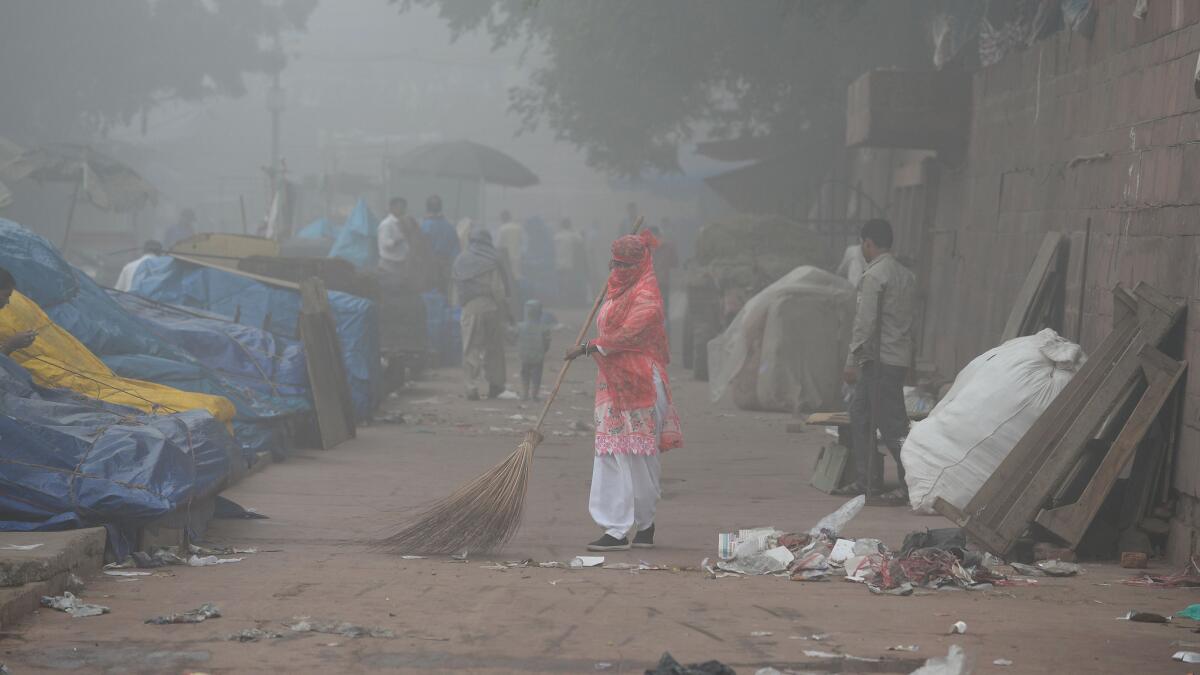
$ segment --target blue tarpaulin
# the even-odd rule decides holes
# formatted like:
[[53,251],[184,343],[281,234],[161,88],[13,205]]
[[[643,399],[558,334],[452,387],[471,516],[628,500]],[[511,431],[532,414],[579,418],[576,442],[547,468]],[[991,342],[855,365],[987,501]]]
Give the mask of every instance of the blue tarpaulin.
[[295,233],[295,237],[305,239],[328,239],[333,240],[337,238],[340,229],[336,226],[327,218],[322,217],[308,224]]
[[219,395],[227,398],[236,406],[235,435],[249,463],[260,450],[280,449],[284,441],[282,417],[294,412],[285,402],[258,394],[252,389],[227,380],[197,360],[182,347],[162,338],[146,323],[128,312],[85,274],[69,265],[49,242],[14,222],[0,218],[0,265],[15,276],[18,289],[33,300],[58,324],[74,336],[120,375],[156,382],[187,391]]
[[[298,336],[298,321],[301,301],[299,292],[293,289],[264,283],[232,271],[193,264],[167,256],[147,260],[139,268],[133,283],[133,292],[162,303],[203,310],[227,317],[237,317],[240,323],[264,328],[276,335],[294,339]],[[328,291],[328,298],[342,350],[356,412],[359,420],[368,418],[374,408],[374,381],[378,374],[379,354],[376,310],[373,301],[340,292]]]
[[365,200],[360,198],[351,214],[339,232],[329,253],[329,257],[338,257],[348,260],[361,269],[375,265],[377,254],[377,242],[376,238],[378,221],[368,208]]
[[67,390],[38,387],[27,372],[9,357],[0,355],[0,530],[51,530],[107,524],[125,530],[173,511],[193,499],[215,494],[229,477],[236,450],[223,424],[201,409],[168,415],[145,415],[136,410],[91,399]]
[[133,294],[110,290],[109,294],[128,311],[149,323],[160,337],[185,349],[205,366],[220,373],[225,378],[262,395],[279,399],[277,403],[295,412],[310,411],[307,368],[301,343],[252,326],[236,323],[212,313],[169,305]]

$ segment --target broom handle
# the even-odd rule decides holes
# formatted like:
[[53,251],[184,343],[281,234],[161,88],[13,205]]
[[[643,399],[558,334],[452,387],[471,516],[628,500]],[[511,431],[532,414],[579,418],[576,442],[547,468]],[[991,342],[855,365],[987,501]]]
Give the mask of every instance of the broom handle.
[[[558,394],[572,361],[564,361],[552,390],[535,425],[534,430],[540,432],[544,422]],[[577,346],[583,343],[600,308],[605,298],[606,287],[600,291],[588,316],[582,327],[574,345]],[[639,215],[633,226],[632,233],[636,234],[641,228],[643,223],[643,217]]]

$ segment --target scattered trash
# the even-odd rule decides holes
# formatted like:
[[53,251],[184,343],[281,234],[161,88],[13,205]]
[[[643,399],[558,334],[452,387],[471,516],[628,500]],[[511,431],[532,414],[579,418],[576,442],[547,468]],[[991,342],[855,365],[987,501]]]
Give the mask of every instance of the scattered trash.
[[241,562],[244,558],[219,558],[213,555],[202,557],[193,554],[187,561],[188,565],[193,567],[210,566],[231,563]]
[[802,636],[794,635],[789,637],[789,639],[794,640],[808,640],[820,642],[825,640],[829,638],[829,634],[810,634],[812,635]]
[[269,519],[269,517],[258,512],[252,508],[245,508],[233,501],[225,497],[218,495],[215,500],[213,517],[217,519]]
[[412,555],[403,555],[400,559],[407,560],[415,560],[426,559],[426,556]]
[[645,671],[646,675],[737,675],[735,671],[719,661],[713,660],[702,663],[683,665],[674,659],[669,652],[664,652],[655,668]]
[[519,395],[515,392],[507,390],[495,397],[499,400],[519,400]]
[[395,638],[395,632],[383,628],[358,626],[344,621],[315,619],[308,617],[294,617],[294,623],[286,626],[293,632],[311,632],[340,635],[351,638],[369,637],[376,638]]
[[282,634],[267,631],[255,628],[250,629],[245,629],[228,637],[228,641],[245,642],[255,642],[261,639],[274,639],[283,637]]
[[920,648],[918,645],[897,645],[888,648],[888,651],[909,652],[918,652]]
[[860,512],[865,504],[866,495],[860,495],[847,502],[837,510],[821,519],[808,533],[812,536],[816,536],[826,532],[832,539]]
[[[189,549],[191,553],[203,556],[216,555],[255,554],[261,552],[256,548],[239,548],[230,546],[226,547],[217,546],[211,547],[194,544],[190,544]],[[269,549],[262,552],[279,552],[281,549]]]
[[816,650],[803,650],[804,655],[811,658],[834,659],[842,658],[843,655],[835,653]]
[[600,662],[593,665],[594,670],[599,671],[607,670],[613,667],[613,664],[609,662]]
[[1013,665],[1013,661],[1009,659],[1002,658],[998,658],[993,661],[993,665],[1004,667]]
[[602,556],[578,556],[570,561],[569,566],[573,568],[596,567],[602,565],[606,558]]
[[211,618],[218,618],[222,615],[213,603],[206,603],[195,609],[180,613],[155,617],[145,620],[146,624],[162,625],[173,624],[191,624],[200,623]]
[[1195,620],[1200,620],[1200,604],[1193,604],[1176,614],[1176,616],[1187,618]]
[[750,637],[758,638],[759,637],[769,637],[773,635],[773,632],[767,631],[755,631],[750,633]]
[[506,418],[513,421],[523,422],[527,420],[524,415],[518,414],[514,414]]
[[1008,565],[1018,572],[1030,576],[1046,576],[1046,573],[1041,569],[1034,566],[1016,562],[1013,562]]
[[1148,561],[1148,557],[1144,552],[1122,552],[1120,558],[1120,566],[1124,568],[1135,569],[1143,569],[1147,567]]
[[24,545],[14,544],[8,544],[0,546],[0,550],[29,551],[40,547],[44,545],[43,543],[37,543],[33,544]]
[[965,653],[959,645],[951,645],[948,652],[947,656],[928,659],[922,667],[911,673],[911,675],[962,675],[967,672]]
[[1126,585],[1131,585],[1158,588],[1200,587],[1200,567],[1199,556],[1193,556],[1183,570],[1170,575],[1145,575],[1128,579],[1123,581]]
[[1035,566],[1047,575],[1055,577],[1075,576],[1083,571],[1079,564],[1057,560],[1042,560],[1036,562]]
[[1143,612],[1131,610],[1124,615],[1116,618],[1118,620],[1125,620],[1133,622],[1152,623],[1168,623],[1170,618],[1157,613],[1147,612]]
[[111,611],[109,607],[84,602],[67,590],[60,596],[43,596],[40,602],[41,606],[65,612],[75,618],[91,617],[109,613]]
[[965,634],[967,630],[967,624],[962,621],[956,621],[951,627],[950,634]]
[[783,675],[781,671],[771,667],[764,667],[755,671],[755,675]]
[[104,574],[108,576],[121,577],[138,577],[151,576],[153,573],[141,571],[119,570],[105,570]]
[[1172,657],[1173,660],[1185,663],[1200,663],[1200,652],[1188,651],[1180,651],[1175,653]]
[[795,560],[795,555],[788,549],[782,546],[778,546],[749,556],[738,555],[733,561],[722,561],[718,563],[717,567],[723,570],[748,575],[760,575],[776,573],[786,571],[791,563]]

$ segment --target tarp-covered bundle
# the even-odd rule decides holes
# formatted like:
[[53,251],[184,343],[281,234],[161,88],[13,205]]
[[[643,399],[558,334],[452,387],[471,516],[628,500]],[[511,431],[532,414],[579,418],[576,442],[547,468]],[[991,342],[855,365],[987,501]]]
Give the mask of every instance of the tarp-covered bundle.
[[345,224],[340,230],[329,253],[329,257],[339,257],[347,260],[362,268],[374,265],[377,254],[377,235],[378,221],[367,206],[365,200],[360,198]]
[[[149,259],[141,265],[134,280],[132,292],[162,303],[200,309],[228,317],[237,317],[240,323],[262,327],[279,336],[294,338],[298,336],[298,323],[301,301],[299,292],[293,288],[265,283],[233,271],[193,264],[170,257]],[[328,296],[342,350],[358,419],[366,419],[373,409],[374,380],[378,373],[379,355],[376,309],[372,301],[344,293],[329,290]]]
[[237,412],[234,422],[235,437],[250,462],[260,450],[280,449],[284,442],[283,418],[292,412],[247,388],[237,386],[203,365],[180,347],[157,336],[145,322],[126,311],[87,275],[69,265],[48,241],[13,222],[0,218],[0,265],[16,276],[17,288],[40,306],[50,318],[97,356],[119,375],[135,377],[182,390],[224,397],[233,403]]
[[69,389],[101,401],[130,407],[152,414],[169,414],[195,409],[204,409],[223,422],[231,421],[235,412],[232,402],[222,397],[185,391],[153,382],[120,377],[77,339],[49,318],[38,305],[19,292],[14,292],[9,305],[0,310],[0,336],[6,337],[22,331],[37,330],[37,338],[31,346],[13,353],[12,358],[29,371],[41,386]]
[[855,310],[855,290],[845,279],[815,267],[801,266],[776,281],[747,302],[723,334],[709,342],[710,394],[713,401],[719,401],[730,389],[736,406],[743,409],[795,412],[825,408],[837,408],[841,398],[841,376]]
[[163,304],[134,294],[110,290],[109,294],[128,311],[146,321],[159,337],[182,347],[207,367],[221,374],[224,378],[272,399],[276,406],[295,412],[310,411],[307,368],[303,348],[299,341],[284,338],[255,327],[233,322],[216,314]]
[[40,387],[16,361],[0,355],[0,530],[53,530],[107,524],[128,527],[162,516],[195,499],[216,493],[230,476],[235,450],[223,423],[201,409],[170,415],[142,415],[132,408],[105,403],[65,390]]

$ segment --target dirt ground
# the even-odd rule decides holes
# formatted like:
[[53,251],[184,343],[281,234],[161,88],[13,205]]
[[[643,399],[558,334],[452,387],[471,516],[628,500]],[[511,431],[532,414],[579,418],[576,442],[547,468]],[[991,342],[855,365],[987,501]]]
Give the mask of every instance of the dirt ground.
[[[569,561],[599,534],[586,509],[592,450],[588,434],[568,435],[572,421],[589,419],[591,364],[575,368],[533,467],[525,524],[505,551],[460,562],[443,559],[405,560],[369,547],[415,506],[449,492],[513,450],[524,422],[509,417],[536,412],[516,401],[466,402],[458,393],[457,372],[444,370],[387,405],[405,414],[406,423],[365,426],[357,439],[328,452],[310,451],[256,473],[225,495],[271,519],[214,521],[208,542],[260,549],[239,563],[197,568],[171,567],[147,577],[90,579],[84,598],[113,608],[109,615],[82,619],[45,609],[0,639],[0,660],[14,673],[58,671],[131,673],[358,672],[376,671],[640,673],[667,650],[685,663],[717,658],[745,674],[766,666],[808,672],[911,672],[925,660],[961,644],[977,673],[1188,672],[1190,667],[1170,661],[1173,651],[1200,647],[1187,619],[1163,626],[1115,620],[1129,609],[1171,614],[1200,599],[1196,590],[1160,590],[1122,585],[1130,573],[1111,564],[1086,564],[1084,576],[978,592],[944,591],[897,597],[871,595],[864,586],[840,581],[808,583],[770,577],[709,579],[696,567],[715,553],[718,532],[767,525],[803,531],[843,502],[808,487],[808,478],[821,445],[830,439],[820,430],[786,434],[787,415],[751,413],[708,402],[706,386],[676,371],[674,385],[688,446],[664,457],[664,497],[657,521],[657,549],[607,555],[608,562],[646,562],[676,567],[669,571],[569,570],[536,568],[488,569],[495,560]],[[908,531],[949,524],[939,517],[920,517],[900,508],[867,507],[844,534],[877,537],[896,547]],[[300,615],[392,630],[394,639],[290,632],[284,626]],[[146,625],[148,617],[196,608],[209,601],[223,616],[193,625]],[[289,635],[255,642],[228,641],[230,635],[252,627]],[[969,626],[966,635],[948,636],[950,625],[962,619]],[[877,662],[809,654],[805,651],[881,659]],[[888,651],[894,645],[918,645],[916,653]],[[566,329],[556,336],[555,354],[569,338]]]

